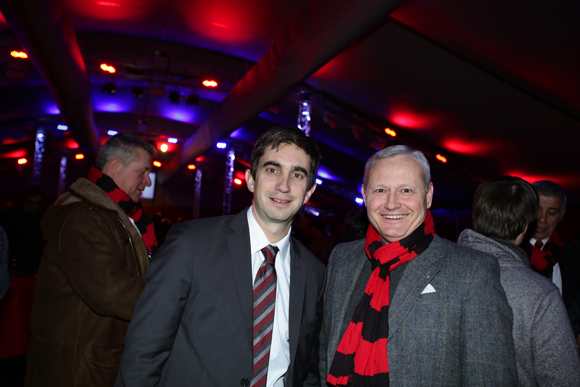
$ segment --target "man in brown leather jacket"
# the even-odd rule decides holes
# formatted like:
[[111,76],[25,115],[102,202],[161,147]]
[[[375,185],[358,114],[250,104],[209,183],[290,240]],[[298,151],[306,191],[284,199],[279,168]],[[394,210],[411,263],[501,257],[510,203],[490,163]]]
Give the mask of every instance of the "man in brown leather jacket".
[[139,198],[142,191],[152,184],[149,175],[153,150],[147,142],[128,134],[119,134],[109,139],[100,150],[96,166],[92,168],[87,179],[81,178],[72,185],[69,192],[61,196],[47,211],[42,221],[43,234],[47,242],[39,268],[31,321],[33,339],[29,349],[25,385],[30,386],[113,386],[124,345],[124,339],[135,304],[144,286],[144,278],[150,255],[157,248],[152,222],[144,213]]

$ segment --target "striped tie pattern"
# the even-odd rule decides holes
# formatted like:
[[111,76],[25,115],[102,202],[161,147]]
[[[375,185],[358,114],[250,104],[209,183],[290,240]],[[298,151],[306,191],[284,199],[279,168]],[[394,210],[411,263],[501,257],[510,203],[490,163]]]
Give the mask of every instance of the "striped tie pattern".
[[268,367],[270,354],[276,295],[276,274],[274,266],[275,259],[278,249],[276,246],[268,245],[261,250],[265,257],[265,260],[260,267],[256,276],[253,289],[253,331],[254,371],[251,387],[260,387],[266,385]]

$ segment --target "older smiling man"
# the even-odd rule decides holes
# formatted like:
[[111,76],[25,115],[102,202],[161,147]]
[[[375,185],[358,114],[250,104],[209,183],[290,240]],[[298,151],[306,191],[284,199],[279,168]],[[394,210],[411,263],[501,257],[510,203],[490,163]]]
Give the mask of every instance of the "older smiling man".
[[497,261],[489,255],[458,246],[435,235],[434,224],[430,211],[433,195],[429,164],[423,154],[405,146],[394,146],[378,152],[366,164],[362,190],[370,223],[365,240],[337,245],[329,260],[321,337],[321,376],[333,385],[366,386],[420,386],[435,385],[458,386],[514,386],[517,382],[512,334],[512,314],[499,280],[499,267]]

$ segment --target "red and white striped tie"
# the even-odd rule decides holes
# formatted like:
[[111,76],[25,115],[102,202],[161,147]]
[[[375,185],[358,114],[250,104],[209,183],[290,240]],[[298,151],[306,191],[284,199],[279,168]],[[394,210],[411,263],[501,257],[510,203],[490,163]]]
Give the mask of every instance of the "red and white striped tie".
[[265,260],[260,267],[256,276],[253,289],[253,349],[254,353],[253,357],[254,371],[251,387],[260,387],[266,385],[274,318],[276,295],[276,274],[274,266],[275,259],[278,249],[276,246],[268,245],[261,250],[265,257]]

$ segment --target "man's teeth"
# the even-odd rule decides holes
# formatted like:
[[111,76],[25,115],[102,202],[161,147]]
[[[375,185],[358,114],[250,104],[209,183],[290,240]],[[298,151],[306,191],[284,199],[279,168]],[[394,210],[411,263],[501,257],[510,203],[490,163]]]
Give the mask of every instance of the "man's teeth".
[[389,219],[401,219],[407,216],[408,215],[383,215],[384,218]]
[[286,201],[277,199],[271,199],[274,201],[281,203],[286,203],[290,201]]

